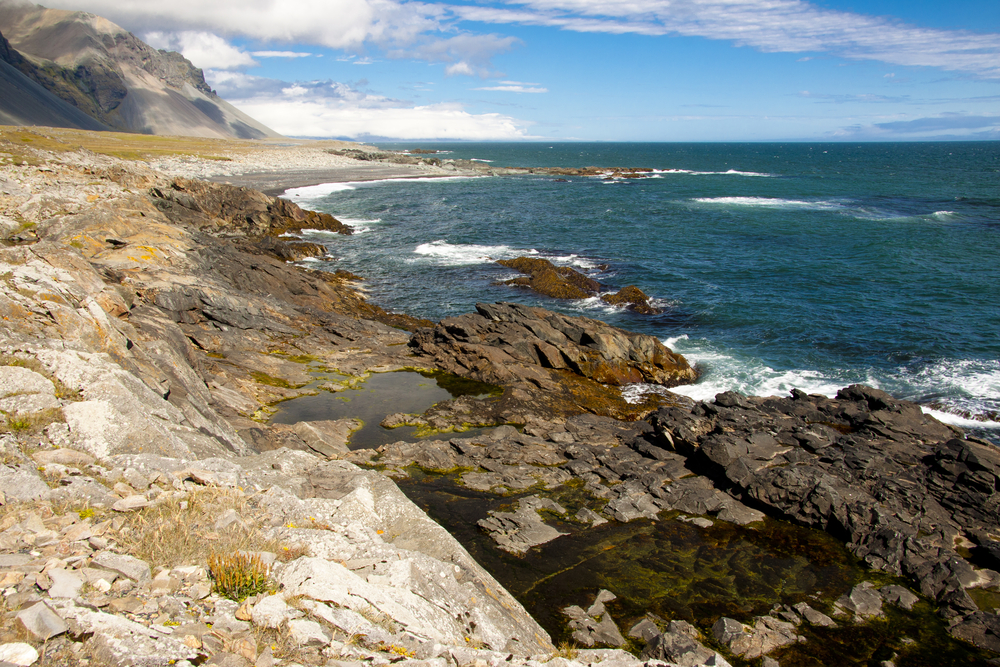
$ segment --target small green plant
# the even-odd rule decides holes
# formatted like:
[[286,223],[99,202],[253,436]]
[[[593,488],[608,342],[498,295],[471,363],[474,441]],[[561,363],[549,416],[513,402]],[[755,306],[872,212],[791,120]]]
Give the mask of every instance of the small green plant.
[[208,558],[209,571],[215,583],[216,592],[223,597],[239,602],[247,598],[267,591],[267,568],[256,554],[243,554],[238,552],[229,554],[220,554],[213,552]]
[[79,511],[78,514],[80,519],[83,520],[94,517],[95,515],[95,511],[92,507],[88,507]]

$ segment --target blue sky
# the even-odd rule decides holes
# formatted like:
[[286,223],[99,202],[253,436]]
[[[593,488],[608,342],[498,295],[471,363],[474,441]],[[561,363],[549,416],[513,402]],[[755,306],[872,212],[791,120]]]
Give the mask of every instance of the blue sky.
[[157,47],[179,50],[204,71],[219,95],[286,136],[388,139],[695,141],[1000,139],[1000,2],[989,0],[926,1],[672,0],[520,0],[508,2],[413,2],[399,0],[177,0],[167,3],[132,0],[59,0],[45,5],[93,12],[111,19]]

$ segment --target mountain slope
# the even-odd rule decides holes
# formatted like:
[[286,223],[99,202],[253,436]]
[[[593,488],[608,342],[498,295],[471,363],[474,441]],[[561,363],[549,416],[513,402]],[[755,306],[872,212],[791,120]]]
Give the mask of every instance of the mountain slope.
[[137,133],[249,139],[281,136],[220,99],[206,83],[202,72],[179,54],[154,49],[114,23],[93,14],[49,9],[12,0],[0,0],[0,30],[22,57],[14,67],[59,98],[110,128]]
[[34,67],[16,51],[10,47],[6,39],[0,33],[0,118],[0,124],[15,125],[40,125],[89,130],[111,130],[108,126],[98,121],[75,106],[57,97],[41,84],[23,72],[22,68],[29,69]]

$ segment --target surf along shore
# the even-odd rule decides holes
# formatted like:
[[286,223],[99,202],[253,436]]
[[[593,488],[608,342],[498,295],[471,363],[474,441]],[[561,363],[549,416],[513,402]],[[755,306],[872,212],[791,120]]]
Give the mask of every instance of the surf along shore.
[[[984,662],[1000,651],[998,514],[1000,461],[995,449],[877,390],[854,385],[837,395],[750,398],[728,393],[702,404],[671,395],[649,395],[642,404],[623,401],[619,387],[637,381],[669,386],[691,381],[694,371],[653,337],[621,331],[600,322],[512,304],[480,304],[475,312],[434,324],[367,303],[357,288],[364,276],[315,272],[291,262],[329,251],[294,237],[303,228],[350,234],[338,220],[262,193],[325,182],[504,173],[420,156],[358,155],[356,146],[332,142],[267,144],[0,127],[0,277],[0,409],[5,417],[0,440],[0,571],[5,619],[0,658],[20,664],[305,664],[537,665],[748,664],[863,664],[887,659],[901,665]],[[827,532],[846,546],[855,568],[831,591],[817,581],[794,588],[773,580],[748,603],[700,604],[713,577],[702,571],[687,593],[690,612],[662,603],[671,591],[649,591],[649,610],[621,603],[596,580],[542,627],[464,547],[400,492],[391,480],[444,479],[486,499],[476,533],[512,555],[558,546],[564,533],[594,535],[617,526],[676,525],[714,537],[720,529],[781,536],[774,518]],[[372,374],[413,370],[497,386],[437,403],[421,414],[386,414],[384,427],[412,426],[428,439],[351,450],[355,419],[270,423],[276,404],[350,390]],[[567,638],[558,652],[551,636]]]

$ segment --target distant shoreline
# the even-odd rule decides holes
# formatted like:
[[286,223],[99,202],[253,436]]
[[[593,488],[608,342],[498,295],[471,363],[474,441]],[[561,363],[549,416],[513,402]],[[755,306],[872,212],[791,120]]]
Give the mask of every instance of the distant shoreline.
[[430,172],[424,168],[406,165],[368,164],[360,162],[356,165],[329,168],[249,173],[213,176],[205,179],[217,183],[224,183],[258,190],[270,196],[279,196],[289,189],[331,183],[358,182],[393,179],[402,179],[455,176],[456,172],[437,171]]

